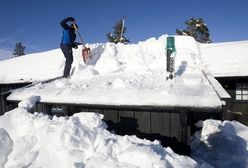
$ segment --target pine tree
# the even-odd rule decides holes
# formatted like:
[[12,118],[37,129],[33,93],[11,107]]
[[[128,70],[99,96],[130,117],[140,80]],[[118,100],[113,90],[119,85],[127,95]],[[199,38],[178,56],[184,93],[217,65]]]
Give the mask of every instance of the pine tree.
[[15,48],[13,54],[13,55],[18,56],[20,56],[25,55],[24,51],[26,47],[21,44],[23,43],[19,42],[17,44],[16,42]]
[[124,25],[124,20],[125,22],[124,18],[122,19],[120,19],[113,27],[113,33],[109,32],[106,35],[109,42],[112,42],[116,44],[118,43],[122,43],[126,44],[130,42],[124,35],[126,32],[126,27]]
[[209,43],[213,42],[211,41],[209,36],[210,36],[208,27],[207,26],[202,18],[195,18],[193,17],[185,22],[186,26],[186,29],[182,30],[176,29],[176,33],[179,35],[186,35],[194,37],[196,41],[203,43]]

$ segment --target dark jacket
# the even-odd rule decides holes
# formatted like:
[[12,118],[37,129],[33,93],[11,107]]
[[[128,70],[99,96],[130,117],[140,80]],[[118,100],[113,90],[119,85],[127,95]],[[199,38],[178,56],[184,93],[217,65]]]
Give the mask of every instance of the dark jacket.
[[62,25],[63,30],[63,34],[62,38],[61,43],[62,44],[70,45],[72,47],[76,47],[76,44],[74,42],[76,38],[76,36],[74,28],[73,28],[66,23],[70,21],[74,21],[76,20],[72,17],[68,17],[64,19],[60,22],[61,27]]

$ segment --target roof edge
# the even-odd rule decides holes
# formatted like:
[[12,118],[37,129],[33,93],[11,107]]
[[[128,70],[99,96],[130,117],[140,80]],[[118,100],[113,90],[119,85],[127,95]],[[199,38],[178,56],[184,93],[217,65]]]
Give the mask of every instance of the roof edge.
[[[150,111],[161,112],[170,112],[174,113],[183,112],[202,112],[219,113],[223,112],[223,107],[219,106],[214,107],[210,107],[206,106],[198,107],[176,106],[167,106],[147,105],[116,105],[96,104],[89,104],[81,103],[83,104],[70,103],[66,103],[48,102],[38,102],[36,103],[47,105],[57,105],[74,106],[91,109],[112,110],[127,110],[142,111],[146,112]],[[6,100],[9,102],[13,102],[17,103],[21,101],[11,100]]]

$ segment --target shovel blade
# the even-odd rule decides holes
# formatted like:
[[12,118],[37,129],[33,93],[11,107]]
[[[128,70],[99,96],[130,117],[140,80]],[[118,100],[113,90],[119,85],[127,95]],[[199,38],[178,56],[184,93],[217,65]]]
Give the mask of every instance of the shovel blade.
[[86,48],[86,47],[82,49],[83,62],[84,61],[85,62],[90,59],[91,53],[90,48]]

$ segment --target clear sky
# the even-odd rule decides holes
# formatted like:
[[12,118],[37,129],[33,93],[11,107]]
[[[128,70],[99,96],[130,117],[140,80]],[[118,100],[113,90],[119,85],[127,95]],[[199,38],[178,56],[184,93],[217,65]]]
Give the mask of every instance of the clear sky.
[[182,29],[186,28],[184,22],[191,17],[199,18],[203,18],[210,30],[210,37],[213,42],[219,42],[248,40],[248,0],[187,0],[96,0],[1,0],[0,5],[0,16],[1,20],[0,37],[0,49],[13,50],[16,42],[22,42],[26,48],[26,53],[38,52],[58,48],[61,38],[62,30],[59,24],[60,20],[68,16],[73,16],[79,25],[81,34],[87,43],[99,43],[106,42],[106,33],[113,30],[112,28],[115,23],[124,16],[126,17],[126,23],[127,31],[126,36],[133,44],[151,37],[158,37],[163,34],[167,34],[174,35],[176,28]]

